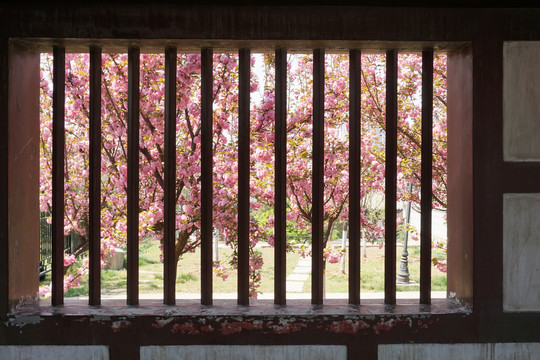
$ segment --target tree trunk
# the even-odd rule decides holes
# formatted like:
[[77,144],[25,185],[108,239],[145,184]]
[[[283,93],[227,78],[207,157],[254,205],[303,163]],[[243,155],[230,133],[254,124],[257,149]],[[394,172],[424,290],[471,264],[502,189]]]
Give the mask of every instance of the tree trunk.
[[[89,249],[89,242],[87,237],[86,236],[82,236],[78,234],[81,240],[76,250],[71,253],[75,256],[76,259],[86,251]],[[69,270],[69,266],[65,267],[64,265],[63,269],[63,273],[64,277],[67,273],[68,268]]]
[[174,274],[172,274],[176,282],[178,262],[180,258],[185,252],[185,248],[189,238],[190,237],[192,233],[189,232],[185,230],[180,231],[180,232],[176,238],[175,245],[175,260]]
[[[325,249],[327,245],[332,233],[333,225],[336,219],[332,218],[328,220],[328,225],[323,238],[323,250]],[[323,299],[326,299],[326,262],[323,257]]]

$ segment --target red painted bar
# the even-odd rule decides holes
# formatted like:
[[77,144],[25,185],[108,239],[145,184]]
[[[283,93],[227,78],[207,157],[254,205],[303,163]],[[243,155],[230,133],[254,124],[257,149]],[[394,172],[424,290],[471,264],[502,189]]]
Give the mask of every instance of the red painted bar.
[[97,306],[101,304],[100,290],[101,290],[100,272],[101,268],[101,157],[101,76],[102,52],[100,47],[90,47],[90,85],[89,140],[89,226],[88,234],[89,240],[89,305]]
[[361,106],[361,50],[350,50],[349,57],[349,79],[350,83],[349,88],[349,190],[349,304],[360,304],[361,241],[361,209],[360,205],[361,193]]
[[240,49],[239,54],[239,97],[238,114],[239,118],[238,149],[238,298],[237,300],[239,305],[249,305],[249,234],[250,212],[250,122],[250,49]]
[[168,46],[165,50],[165,119],[164,129],[165,133],[164,150],[164,236],[163,234],[164,252],[163,256],[164,262],[164,305],[175,305],[176,301],[175,297],[176,273],[175,239],[176,199],[175,192],[176,186],[176,82],[177,48]]
[[432,233],[432,167],[433,155],[432,150],[433,146],[432,141],[433,115],[433,50],[422,52],[422,125],[421,158],[421,209],[420,242],[420,304],[431,304],[431,255]]
[[[9,183],[9,161],[8,151],[9,127],[10,119],[0,122],[0,143],[5,144],[4,147],[0,147],[0,168],[3,169],[0,173],[0,228],[6,229],[9,222],[9,215],[10,211],[8,203]],[[9,252],[10,244],[9,238],[6,233],[0,230],[0,320],[4,322],[8,320],[8,314],[11,310],[10,301],[10,280],[11,276],[9,262],[10,256]],[[9,115],[9,94],[13,88],[9,78],[9,66],[12,61],[9,56],[10,47],[8,38],[0,39],[0,74],[7,74],[7,84],[0,88],[0,113]]]
[[274,251],[275,271],[274,291],[275,293],[274,303],[278,305],[286,305],[286,244],[287,240],[286,235],[286,183],[287,161],[286,157],[287,145],[287,131],[286,127],[287,117],[287,51],[284,49],[278,49],[275,53],[275,183],[274,206],[274,239],[275,247]]
[[61,305],[64,303],[63,292],[63,268],[64,246],[64,159],[65,137],[65,48],[56,46],[53,49],[53,126],[52,133],[53,138],[52,161],[52,250],[53,257],[52,264],[52,292],[51,297],[52,305]]
[[397,81],[398,69],[397,62],[398,58],[396,50],[388,50],[386,56],[386,147],[385,176],[385,298],[384,300],[385,304],[396,304],[396,202],[397,180],[397,118],[398,114],[397,107]]
[[324,291],[323,286],[324,267],[323,256],[323,240],[324,186],[324,86],[325,64],[325,54],[324,49],[315,49],[313,52],[313,153],[312,176],[312,297],[311,302],[315,305],[323,304]]
[[204,47],[201,51],[201,305],[212,305],[213,301],[213,280],[212,276],[213,256],[212,258],[213,234],[213,49]]
[[128,174],[127,185],[127,305],[138,305],[139,300],[139,197],[139,108],[140,56],[140,49],[136,47],[130,47],[128,50],[128,119],[127,123],[128,127],[128,149],[127,170]]

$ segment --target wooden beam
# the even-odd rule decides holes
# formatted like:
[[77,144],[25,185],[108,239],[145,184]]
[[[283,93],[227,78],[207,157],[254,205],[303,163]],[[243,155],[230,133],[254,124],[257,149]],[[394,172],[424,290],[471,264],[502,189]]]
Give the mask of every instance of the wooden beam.
[[53,119],[52,134],[53,138],[52,155],[52,221],[51,225],[52,229],[52,272],[51,276],[52,288],[51,300],[53,305],[62,305],[64,301],[63,297],[64,289],[63,285],[64,249],[64,182],[65,124],[65,48],[56,46],[53,49]]
[[397,125],[398,109],[397,96],[398,56],[396,50],[389,50],[386,54],[386,133],[385,192],[385,300],[385,304],[395,304],[396,300],[396,211],[397,189]]
[[287,51],[284,49],[278,49],[275,53],[275,173],[274,196],[274,240],[275,248],[274,252],[275,270],[274,293],[275,291],[274,303],[277,305],[286,305],[286,245],[287,241],[286,234],[286,202],[287,196],[286,192],[287,158],[287,131],[286,127],[287,123]]
[[249,305],[249,246],[250,242],[249,238],[250,212],[250,64],[250,50],[245,48],[239,50],[239,101],[238,110],[239,114],[238,147],[238,298],[237,300],[239,305]]
[[176,212],[176,83],[177,49],[174,47],[166,47],[165,52],[165,122],[164,127],[165,131],[164,154],[164,235],[163,239],[164,247],[164,304],[169,305],[175,305],[176,283],[176,265],[175,242]]
[[432,190],[433,176],[432,172],[433,152],[432,136],[433,128],[433,51],[429,50],[422,53],[422,119],[421,152],[421,210],[420,243],[421,250],[420,259],[420,304],[431,304],[431,257],[432,235]]
[[139,94],[140,72],[140,48],[131,46],[128,50],[128,117],[127,121],[128,129],[128,146],[127,170],[128,174],[127,185],[127,305],[138,305],[139,301],[139,131],[140,127],[139,120]]
[[89,244],[89,304],[94,306],[101,305],[101,279],[100,275],[101,271],[101,76],[102,54],[101,48],[93,46],[90,49],[90,91],[89,148],[89,228],[88,232]]
[[312,186],[312,297],[311,302],[315,305],[319,305],[323,304],[324,292],[323,284],[324,268],[323,254],[324,242],[323,236],[324,224],[323,216],[324,212],[324,86],[325,64],[325,54],[324,49],[315,49],[313,52],[313,143]]
[[213,49],[204,47],[201,51],[201,305],[212,305],[213,299],[213,283],[212,272],[213,260],[212,256],[213,236]]
[[349,61],[349,130],[349,304],[360,304],[360,283],[361,259],[360,255],[361,243],[361,209],[360,205],[361,193],[361,50],[350,50]]

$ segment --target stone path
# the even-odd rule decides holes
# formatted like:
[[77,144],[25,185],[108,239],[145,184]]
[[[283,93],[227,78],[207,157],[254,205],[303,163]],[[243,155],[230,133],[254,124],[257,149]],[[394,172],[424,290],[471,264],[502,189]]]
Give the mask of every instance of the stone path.
[[286,286],[287,292],[298,293],[303,293],[303,288],[305,281],[309,279],[309,276],[311,272],[311,258],[303,258],[299,260],[299,261],[296,267],[293,271],[293,273],[288,276],[286,280]]
[[[293,292],[288,289],[287,296],[287,300],[297,300],[297,299],[309,301],[311,298],[311,293],[307,293]],[[396,292],[396,298],[406,300],[417,300],[419,297],[419,291],[412,291],[410,292]],[[195,301],[200,300],[200,293],[176,293],[176,300],[188,300]],[[378,299],[382,303],[384,299],[384,292],[361,292],[361,299]],[[163,292],[157,292],[155,293],[140,293],[140,300],[163,300]],[[213,293],[213,299],[220,300],[234,300],[238,297],[236,293]],[[101,298],[104,300],[126,300],[125,292],[121,294],[102,294]],[[327,293],[325,298],[326,300],[339,299],[348,300],[348,293]],[[446,299],[446,291],[434,291],[430,293],[432,299]],[[274,300],[274,293],[265,293],[258,296],[258,300]],[[78,300],[88,300],[88,296],[79,296],[77,297],[70,297],[64,298],[68,302]]]

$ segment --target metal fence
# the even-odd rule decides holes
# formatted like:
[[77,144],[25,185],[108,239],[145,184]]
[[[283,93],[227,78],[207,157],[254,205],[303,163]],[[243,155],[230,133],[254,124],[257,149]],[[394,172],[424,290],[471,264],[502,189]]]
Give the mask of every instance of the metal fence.
[[[52,224],[48,222],[50,215],[46,212],[42,212],[40,218],[40,250],[39,271],[40,281],[44,280],[47,273],[52,270]],[[64,252],[70,254],[73,252],[73,237],[78,236],[75,234],[69,234],[64,237]]]

